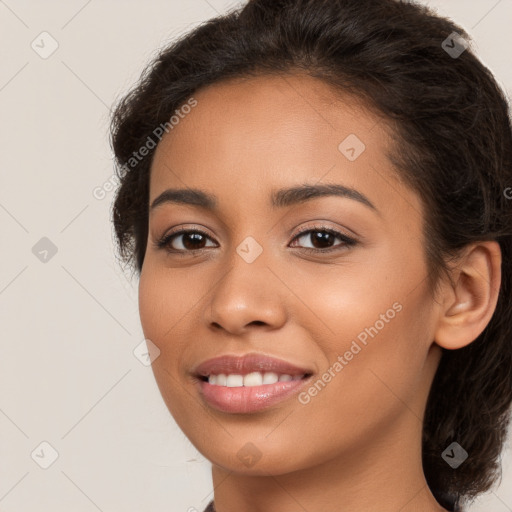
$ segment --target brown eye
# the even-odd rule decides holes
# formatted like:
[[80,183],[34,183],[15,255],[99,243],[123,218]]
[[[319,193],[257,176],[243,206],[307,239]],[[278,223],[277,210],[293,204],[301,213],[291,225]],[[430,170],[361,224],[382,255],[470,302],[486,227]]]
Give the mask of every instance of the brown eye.
[[336,237],[331,233],[324,231],[310,231],[309,233],[300,237],[301,238],[308,237],[312,244],[314,248],[321,249],[331,247],[334,242]]
[[200,230],[182,230],[166,235],[156,244],[160,248],[166,248],[171,252],[190,252],[196,250],[200,250],[206,248],[205,244],[210,237],[204,232]]
[[[336,250],[348,246],[352,246],[357,243],[355,240],[337,231],[330,228],[314,228],[302,231],[295,237],[293,241],[304,239],[307,243],[308,240],[312,245],[309,247],[302,247],[303,249],[313,251],[324,252],[328,252],[331,250]],[[341,243],[334,245],[336,239],[341,240]]]

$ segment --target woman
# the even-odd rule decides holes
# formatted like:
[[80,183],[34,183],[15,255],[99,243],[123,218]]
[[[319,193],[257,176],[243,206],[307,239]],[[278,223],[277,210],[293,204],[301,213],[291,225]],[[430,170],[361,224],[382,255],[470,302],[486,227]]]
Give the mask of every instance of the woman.
[[215,494],[206,511],[342,511],[416,512],[457,510],[491,487],[499,475],[499,458],[508,425],[511,399],[512,136],[506,101],[493,76],[471,52],[468,36],[460,27],[421,6],[394,0],[254,0],[226,15],[210,20],[162,51],[142,76],[140,83],[118,105],[112,122],[112,140],[121,181],[112,212],[121,257],[139,274],[139,311],[144,334],[156,355],[152,367],[163,398],[181,430],[211,463]]

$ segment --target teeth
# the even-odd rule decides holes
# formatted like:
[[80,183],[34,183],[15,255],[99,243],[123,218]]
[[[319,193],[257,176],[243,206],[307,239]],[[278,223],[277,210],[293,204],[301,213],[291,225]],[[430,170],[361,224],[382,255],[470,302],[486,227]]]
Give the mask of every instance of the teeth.
[[263,384],[263,377],[261,373],[259,372],[251,372],[253,373],[246,374],[243,379],[243,384],[245,387],[254,386],[259,386]]
[[279,375],[274,372],[267,372],[263,373],[259,372],[252,372],[244,376],[237,374],[229,374],[209,375],[208,380],[209,384],[231,387],[246,387],[259,386],[267,384],[273,384],[277,382],[286,382],[294,380],[300,380],[304,375],[300,375],[292,376],[288,374],[283,374]]
[[278,382],[278,376],[276,373],[272,372],[266,372],[263,376],[263,384],[272,384]]
[[243,375],[231,374],[227,376],[226,386],[229,387],[238,387],[243,386]]

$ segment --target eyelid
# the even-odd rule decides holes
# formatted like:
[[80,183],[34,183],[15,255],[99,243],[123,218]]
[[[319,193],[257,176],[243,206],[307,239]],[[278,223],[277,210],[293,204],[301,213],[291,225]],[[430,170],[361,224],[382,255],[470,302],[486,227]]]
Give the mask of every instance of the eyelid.
[[198,232],[205,235],[212,239],[213,239],[213,236],[209,234],[206,228],[200,227],[196,225],[192,224],[186,224],[173,228],[164,234],[161,238],[171,236],[185,232]]
[[355,235],[351,235],[341,228],[332,226],[322,222],[323,221],[316,221],[316,223],[311,226],[306,226],[297,230],[293,236],[292,241],[299,237],[301,235],[313,231],[324,231],[336,233],[339,236],[349,239],[353,239],[356,241]]

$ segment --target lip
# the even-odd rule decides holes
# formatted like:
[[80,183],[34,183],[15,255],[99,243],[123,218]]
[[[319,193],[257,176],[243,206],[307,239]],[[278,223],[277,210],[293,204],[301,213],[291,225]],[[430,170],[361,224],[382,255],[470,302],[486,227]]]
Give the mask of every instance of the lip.
[[[198,390],[203,399],[212,407],[222,412],[231,413],[252,413],[260,411],[285,400],[296,394],[310,381],[313,371],[309,369],[300,367],[283,360],[255,353],[242,356],[226,355],[210,359],[198,365],[194,371],[197,381]],[[211,374],[217,375],[221,373],[245,375],[254,371],[267,372],[274,372],[280,374],[288,374],[292,376],[305,375],[301,380],[279,381],[273,384],[266,384],[258,386],[244,387],[230,387],[210,384],[203,379]]]
[[245,375],[249,373],[257,371],[264,372],[273,372],[281,374],[288,374],[292,376],[308,374],[313,373],[312,369],[302,368],[292,364],[287,361],[256,353],[251,353],[241,356],[225,355],[210,359],[198,365],[193,372],[197,377],[206,377],[212,374],[234,374]]

